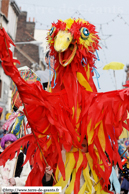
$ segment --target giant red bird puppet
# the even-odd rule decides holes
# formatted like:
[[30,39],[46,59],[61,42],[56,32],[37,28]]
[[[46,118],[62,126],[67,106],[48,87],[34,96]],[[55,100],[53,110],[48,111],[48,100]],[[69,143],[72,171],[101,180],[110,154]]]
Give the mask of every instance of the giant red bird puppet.
[[[118,162],[121,168],[121,161],[118,152],[118,147],[117,140],[122,131],[122,127],[128,129],[129,121],[127,118],[127,113],[129,110],[129,88],[121,90],[103,93],[97,93],[93,80],[96,56],[96,52],[99,48],[99,38],[95,30],[95,26],[81,19],[70,19],[63,21],[59,20],[57,23],[53,23],[47,38],[51,49],[51,53],[55,58],[55,72],[52,84],[51,94],[43,90],[41,85],[38,81],[32,84],[27,83],[21,78],[17,69],[13,64],[14,60],[11,52],[8,48],[13,44],[3,28],[0,31],[0,57],[2,61],[2,66],[6,74],[10,76],[17,86],[21,98],[24,105],[24,110],[29,123],[33,131],[33,135],[27,135],[15,142],[3,152],[1,163],[2,165],[9,157],[13,159],[15,152],[19,150],[21,145],[25,146],[29,140],[30,145],[27,152],[26,160],[30,159],[34,152],[34,165],[32,170],[27,179],[26,185],[35,186],[42,186],[42,178],[44,175],[44,171],[46,164],[42,155],[43,154],[47,162],[54,170],[54,175],[57,182],[53,185],[61,186],[65,193],[70,193],[74,192],[75,194],[88,192],[91,193],[95,190],[98,193],[103,193],[107,190],[112,167],[112,160],[115,164]],[[81,145],[84,138],[88,140],[88,153],[81,153],[82,146]],[[56,81],[54,85],[54,78]],[[109,157],[107,159],[107,153]]]

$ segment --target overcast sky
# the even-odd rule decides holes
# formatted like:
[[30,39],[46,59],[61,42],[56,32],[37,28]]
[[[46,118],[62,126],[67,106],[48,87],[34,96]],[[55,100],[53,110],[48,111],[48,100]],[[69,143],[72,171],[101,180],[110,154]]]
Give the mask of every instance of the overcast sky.
[[[101,39],[100,46],[101,44],[102,49],[98,52],[100,60],[96,63],[98,73],[100,74],[99,83],[101,89],[99,89],[95,77],[94,79],[99,92],[109,91],[111,90],[115,90],[115,80],[113,76],[113,70],[106,71],[102,70],[105,65],[110,62],[115,61],[124,63],[124,65],[129,64],[129,0],[86,0],[64,0],[66,1],[60,0],[15,0],[22,11],[28,11],[28,19],[30,16],[31,20],[35,17],[36,25],[36,29],[49,29],[53,21],[55,22],[59,19],[65,20],[66,19],[72,17],[78,18],[79,17],[84,19],[96,25],[97,30]],[[126,77],[125,70],[120,70],[115,72],[116,75],[117,89],[121,89]]]

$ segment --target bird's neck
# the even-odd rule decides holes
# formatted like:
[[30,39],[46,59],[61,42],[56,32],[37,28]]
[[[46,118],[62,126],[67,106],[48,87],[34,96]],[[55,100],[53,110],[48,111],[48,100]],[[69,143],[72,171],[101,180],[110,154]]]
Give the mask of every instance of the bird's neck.
[[75,93],[76,93],[80,87],[80,90],[85,90],[93,92],[97,92],[97,90],[93,80],[93,72],[92,72],[89,64],[83,68],[81,64],[79,67],[76,63],[75,65],[70,65],[66,67],[65,68],[59,65],[59,67],[56,72],[56,78],[55,81],[56,85],[54,86],[54,85],[54,81],[55,75],[54,75],[52,83],[52,88],[53,86],[55,87],[52,90],[53,93],[58,92],[64,89],[67,91],[69,91],[69,90],[73,91],[73,96],[75,91]]

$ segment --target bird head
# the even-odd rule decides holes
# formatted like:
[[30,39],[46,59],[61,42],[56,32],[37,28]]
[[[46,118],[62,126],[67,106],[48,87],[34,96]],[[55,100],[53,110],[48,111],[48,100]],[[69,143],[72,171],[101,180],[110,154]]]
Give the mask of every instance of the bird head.
[[93,59],[94,58],[95,58],[94,52],[99,49],[99,38],[96,31],[95,30],[95,26],[86,21],[82,19],[76,19],[78,20],[72,19],[71,18],[64,21],[58,20],[58,22],[56,23],[52,23],[52,26],[48,33],[47,37],[51,51],[51,54],[55,56],[56,59],[58,57],[59,64],[64,67],[65,67],[72,63],[73,62],[75,63],[76,61],[81,62],[83,58],[84,59],[92,66],[93,66],[93,60],[91,63],[91,54]]

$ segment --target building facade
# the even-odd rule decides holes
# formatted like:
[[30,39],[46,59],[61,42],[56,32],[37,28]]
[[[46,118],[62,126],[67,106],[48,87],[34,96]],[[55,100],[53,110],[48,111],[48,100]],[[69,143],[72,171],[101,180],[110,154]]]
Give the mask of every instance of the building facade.
[[[17,26],[18,17],[20,13],[20,10],[17,5],[15,1],[13,0],[1,0],[0,3],[0,23],[5,29],[8,34],[13,41],[14,42],[15,42]],[[6,113],[10,111],[10,99],[11,101],[10,92],[10,85],[11,79],[7,76],[5,74],[1,66],[1,62],[0,65],[0,105],[3,109],[3,114],[2,119],[4,122]],[[14,49],[12,46],[11,50],[13,51]]]
[[[18,21],[16,39],[16,43],[15,41],[16,46],[15,50],[14,55],[20,62],[20,67],[27,66],[30,68],[35,70],[35,67],[37,67],[37,70],[44,69],[44,64],[42,58],[42,50],[43,48],[41,47],[39,42],[35,40],[34,36],[35,28],[35,22],[33,18],[33,21],[27,21],[27,12],[24,11],[23,10],[19,16]],[[18,64],[17,67],[19,67]]]

